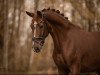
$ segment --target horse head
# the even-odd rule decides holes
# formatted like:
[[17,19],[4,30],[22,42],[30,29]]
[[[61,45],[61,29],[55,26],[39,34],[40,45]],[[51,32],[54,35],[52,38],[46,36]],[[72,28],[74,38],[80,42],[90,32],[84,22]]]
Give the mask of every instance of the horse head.
[[38,53],[38,51],[39,53],[41,49],[44,44],[45,40],[45,39],[48,35],[49,34],[48,29],[48,27],[46,23],[44,18],[43,17],[41,12],[39,11],[38,11],[35,13],[31,13],[26,11],[26,14],[30,16],[31,18],[32,16],[32,21],[30,27],[31,27],[33,36],[32,39],[34,51]]

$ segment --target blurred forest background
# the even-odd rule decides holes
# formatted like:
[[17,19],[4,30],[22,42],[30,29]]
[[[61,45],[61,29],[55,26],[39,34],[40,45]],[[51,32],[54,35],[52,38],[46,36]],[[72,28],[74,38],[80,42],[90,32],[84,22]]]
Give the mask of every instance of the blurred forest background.
[[33,52],[32,47],[32,37],[30,25],[31,21],[31,19],[30,17],[26,15],[25,11],[35,12],[37,10],[41,10],[44,8],[48,8],[48,7],[57,9],[64,13],[72,23],[79,26],[83,29],[87,31],[99,31],[100,29],[100,0],[0,0],[0,74],[12,74],[10,73],[18,74],[22,73],[23,74],[57,74],[57,69],[52,58],[53,44],[53,43],[52,39],[50,35],[48,36],[41,52],[39,53],[38,54]]

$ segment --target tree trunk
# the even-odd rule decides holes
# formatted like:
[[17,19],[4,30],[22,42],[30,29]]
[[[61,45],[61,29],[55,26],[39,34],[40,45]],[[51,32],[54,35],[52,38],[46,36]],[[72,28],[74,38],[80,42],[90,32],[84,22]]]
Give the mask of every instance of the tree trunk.
[[3,61],[5,60],[3,60],[4,48],[3,50],[4,44],[4,32],[3,34],[4,30],[4,22],[5,24],[4,19],[4,11],[3,13],[4,1],[2,0],[0,0],[0,17],[1,15],[0,20],[0,72],[1,74],[4,68],[3,64],[4,66]]

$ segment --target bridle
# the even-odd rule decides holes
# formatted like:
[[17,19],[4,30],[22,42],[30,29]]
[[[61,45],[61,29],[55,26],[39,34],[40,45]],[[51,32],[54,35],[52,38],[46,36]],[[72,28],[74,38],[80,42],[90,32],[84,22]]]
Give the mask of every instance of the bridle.
[[[47,35],[43,34],[45,33],[45,30],[43,30],[42,36],[40,37],[34,37],[33,35],[32,40],[32,41],[36,41],[37,43],[37,40],[40,40],[43,45],[45,39]],[[47,27],[47,23],[45,23],[44,22],[45,19],[43,17],[43,13],[41,17],[42,19],[37,25],[41,23],[44,23],[44,26],[43,24],[44,29],[45,27],[49,30],[48,25]],[[46,22],[47,22],[47,21],[46,20]]]
[[[44,29],[41,37],[34,37],[33,35],[32,40],[32,41],[36,41],[34,42],[39,41],[37,40],[41,41],[42,44],[41,45],[43,44],[46,37],[45,35],[44,37]],[[42,19],[38,24],[35,25],[37,25],[44,22]],[[43,27],[45,27],[46,24],[44,23]],[[39,42],[37,42],[37,43],[38,43]]]
[[42,37],[32,37],[32,39],[33,41],[38,40],[44,40],[46,38]]

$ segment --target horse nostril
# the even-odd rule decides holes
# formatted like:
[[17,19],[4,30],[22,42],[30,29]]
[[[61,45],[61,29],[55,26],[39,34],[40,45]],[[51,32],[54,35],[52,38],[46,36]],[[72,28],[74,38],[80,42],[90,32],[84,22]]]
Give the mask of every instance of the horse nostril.
[[41,44],[39,45],[43,46],[44,42],[45,41],[41,41]]
[[33,48],[37,51],[40,49],[37,47]]
[[37,47],[34,48],[36,53],[40,52],[40,49]]
[[44,44],[44,41],[41,41],[42,44]]

